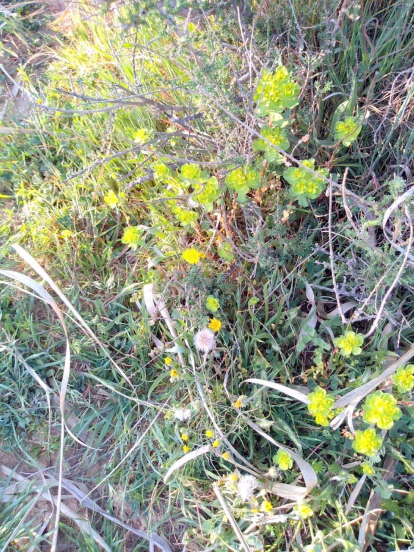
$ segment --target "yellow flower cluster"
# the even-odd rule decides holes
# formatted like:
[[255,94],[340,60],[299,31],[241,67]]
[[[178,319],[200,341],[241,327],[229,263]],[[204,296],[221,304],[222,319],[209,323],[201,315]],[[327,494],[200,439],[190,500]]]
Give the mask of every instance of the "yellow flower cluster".
[[405,367],[400,367],[396,372],[393,379],[393,383],[397,388],[400,393],[408,392],[412,390],[414,386],[414,365],[408,365]]
[[355,438],[352,444],[352,446],[357,453],[364,454],[368,456],[374,456],[378,451],[382,445],[382,441],[381,437],[377,435],[375,429],[371,428],[362,431],[358,430],[355,435]]
[[263,116],[274,113],[279,113],[285,109],[291,109],[298,104],[298,96],[300,89],[298,85],[292,80],[287,68],[282,65],[276,69],[274,73],[268,72],[263,75],[258,84],[254,98],[258,105],[258,115]]
[[334,402],[334,398],[330,395],[327,394],[326,390],[322,389],[321,387],[317,387],[314,392],[310,393],[308,396],[309,401],[308,408],[309,412],[315,417],[315,421],[318,425],[325,426],[329,426],[329,421],[332,417],[332,409]]
[[363,409],[363,420],[367,423],[372,424],[376,424],[379,429],[390,429],[394,425],[394,421],[398,420],[402,414],[397,405],[397,399],[389,393],[383,393],[382,391],[378,391],[367,396]]

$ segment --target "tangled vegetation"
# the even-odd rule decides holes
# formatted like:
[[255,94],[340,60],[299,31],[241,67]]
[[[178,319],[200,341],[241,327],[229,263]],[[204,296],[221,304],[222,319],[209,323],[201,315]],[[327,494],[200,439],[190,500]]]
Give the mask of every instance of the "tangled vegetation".
[[4,70],[31,107],[21,118],[14,114],[1,120],[0,203],[0,375],[0,475],[0,542],[5,550],[35,550],[74,546],[81,550],[143,550],[154,546],[165,552],[185,550],[389,551],[409,549],[413,545],[414,403],[413,288],[413,70],[414,2],[351,1],[273,2],[124,2],[73,5],[50,28],[47,42],[39,46],[29,28],[41,15],[31,3],[1,14],[1,50],[8,61],[25,36],[25,50],[14,74]]

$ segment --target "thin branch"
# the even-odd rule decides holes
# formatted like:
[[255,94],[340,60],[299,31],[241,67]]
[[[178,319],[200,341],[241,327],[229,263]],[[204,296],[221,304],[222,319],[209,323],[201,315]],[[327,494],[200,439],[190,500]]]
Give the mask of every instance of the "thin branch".
[[410,232],[409,242],[403,260],[395,278],[393,282],[389,288],[382,301],[376,317],[371,327],[371,328],[365,336],[365,338],[370,337],[375,331],[378,327],[383,312],[388,299],[391,293],[397,284],[403,272],[407,262],[412,245],[414,236],[414,231],[412,221],[407,206],[405,212],[409,222]]

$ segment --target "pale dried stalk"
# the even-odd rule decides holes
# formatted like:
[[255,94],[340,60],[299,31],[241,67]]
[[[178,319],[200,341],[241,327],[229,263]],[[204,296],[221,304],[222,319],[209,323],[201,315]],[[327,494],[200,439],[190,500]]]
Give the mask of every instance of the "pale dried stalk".
[[238,525],[229,509],[225,500],[216,482],[213,485],[213,489],[228,519],[242,547],[245,552],[251,552],[251,551]]
[[[332,278],[333,287],[335,294],[338,310],[340,314],[343,324],[347,324],[347,321],[343,312],[338,291],[335,273],[334,260],[333,248],[332,237],[332,180],[330,177],[329,186],[329,204],[328,227],[329,248],[330,256],[330,263]],[[343,182],[343,184],[346,178],[347,171],[345,171]]]

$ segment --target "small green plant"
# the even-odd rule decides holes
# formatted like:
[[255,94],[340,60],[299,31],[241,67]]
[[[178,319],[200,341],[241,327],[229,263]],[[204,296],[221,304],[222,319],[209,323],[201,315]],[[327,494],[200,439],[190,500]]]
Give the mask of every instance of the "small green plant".
[[134,141],[139,144],[144,144],[151,140],[153,137],[153,131],[147,128],[141,128],[137,130],[133,133],[133,135]]
[[195,183],[193,185],[194,194],[192,198],[193,200],[203,206],[206,212],[211,212],[214,207],[214,202],[220,197],[221,193],[219,188],[219,184],[217,178],[213,176],[204,181],[203,184]]
[[157,183],[158,182],[167,181],[169,177],[171,177],[172,173],[171,169],[164,163],[160,162],[156,162],[151,165],[151,166],[153,173],[153,177]]
[[[316,176],[311,172],[301,167],[290,167],[283,172],[284,179],[291,185],[290,193],[292,197],[298,201],[299,205],[306,207],[309,199],[316,199],[322,192],[325,189],[326,185],[323,179]],[[313,159],[302,161],[303,165],[311,169],[324,177],[328,176],[328,170],[323,168],[315,169],[315,160]]]
[[[264,125],[260,131],[262,136],[282,150],[286,150],[289,148],[290,144],[284,129],[289,124],[280,114],[275,114],[272,119],[273,126]],[[279,164],[283,163],[284,157],[263,138],[259,138],[253,142],[252,146],[254,151],[266,152],[264,154],[265,159],[270,163]]]
[[130,226],[125,228],[123,233],[122,240],[121,238],[122,243],[127,245],[133,250],[137,250],[138,246],[142,246],[146,243],[142,239],[143,231],[144,230],[136,226]]
[[197,212],[186,209],[181,208],[173,201],[170,202],[171,207],[171,211],[179,222],[181,226],[185,227],[188,226],[192,226],[198,218]]
[[352,142],[356,140],[361,131],[362,127],[359,121],[356,117],[348,116],[342,121],[338,121],[335,126],[335,139],[342,142],[342,144],[346,147],[350,146]]
[[225,181],[228,188],[237,192],[237,200],[241,203],[245,203],[247,196],[251,189],[258,189],[260,186],[260,174],[254,169],[248,166],[249,167],[238,167],[227,174]]
[[259,82],[253,99],[257,102],[257,114],[261,117],[275,113],[279,113],[286,109],[291,109],[299,104],[298,97],[300,89],[298,85],[293,80],[287,68],[282,65],[276,69],[274,73],[270,72],[264,73]]
[[205,307],[206,305],[207,310],[208,310],[214,314],[218,311],[220,307],[220,303],[218,299],[211,295],[209,295],[206,300]]
[[375,474],[375,470],[372,465],[367,462],[364,462],[362,465],[362,471],[364,475],[366,475],[370,476]]
[[231,245],[227,242],[221,242],[217,247],[217,252],[220,258],[224,259],[228,262],[232,262],[234,259],[234,254],[233,254]]
[[208,172],[202,170],[200,166],[196,164],[192,163],[185,163],[181,168],[179,175],[180,179],[188,183],[202,183],[207,181],[209,177]]

